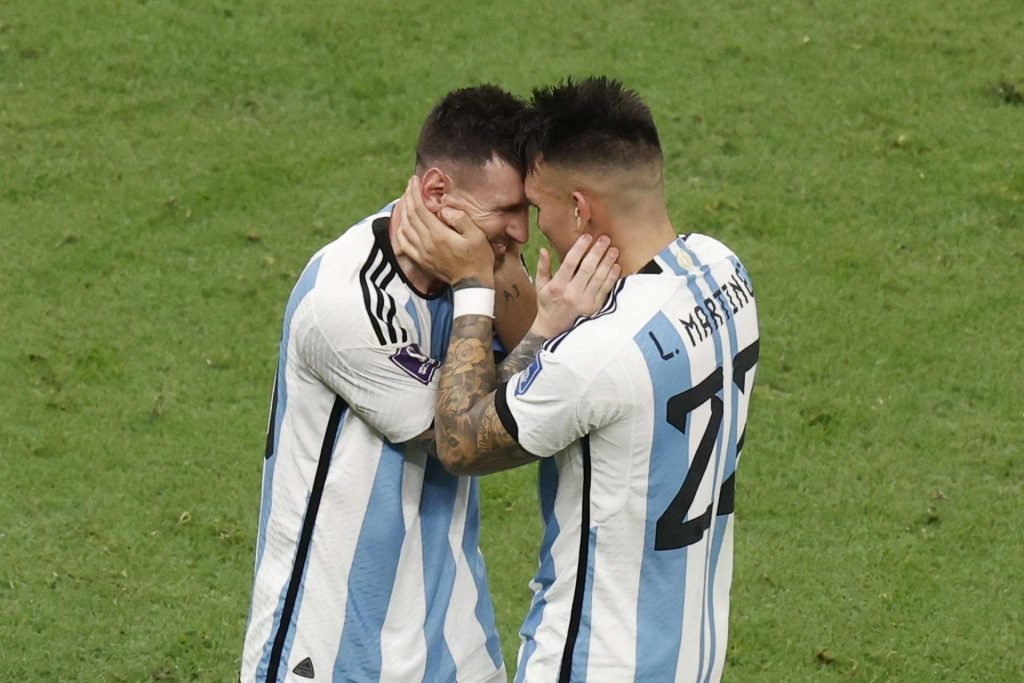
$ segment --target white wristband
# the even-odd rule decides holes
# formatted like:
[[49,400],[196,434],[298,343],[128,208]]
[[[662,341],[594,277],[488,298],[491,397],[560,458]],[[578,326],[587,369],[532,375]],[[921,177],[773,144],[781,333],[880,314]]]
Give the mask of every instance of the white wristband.
[[481,315],[493,318],[494,314],[495,290],[483,287],[471,287],[455,290],[454,294],[453,319],[467,315]]

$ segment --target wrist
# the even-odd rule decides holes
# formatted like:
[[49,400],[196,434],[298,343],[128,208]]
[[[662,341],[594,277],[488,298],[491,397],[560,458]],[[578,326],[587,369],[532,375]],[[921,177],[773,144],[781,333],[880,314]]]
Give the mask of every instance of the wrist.
[[479,286],[465,286],[455,288],[453,296],[453,319],[466,315],[481,315],[494,319],[495,289]]
[[489,271],[486,274],[482,273],[475,273],[453,279],[452,284],[452,289],[456,291],[469,288],[484,288],[495,289],[495,282],[493,272]]
[[548,325],[538,316],[534,321],[529,330],[529,334],[533,334],[546,340],[556,335],[560,330],[554,330]]

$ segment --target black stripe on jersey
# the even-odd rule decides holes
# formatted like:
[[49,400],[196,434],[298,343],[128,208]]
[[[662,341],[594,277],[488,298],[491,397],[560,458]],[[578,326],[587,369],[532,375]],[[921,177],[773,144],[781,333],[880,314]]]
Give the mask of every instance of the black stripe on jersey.
[[637,272],[640,274],[661,274],[663,271],[662,267],[656,262],[657,261],[653,259]]
[[301,582],[308,556],[317,515],[325,486],[333,449],[343,415],[348,406],[340,396],[336,397],[326,428],[316,472],[309,498],[297,547],[293,567],[272,648],[265,683],[276,683],[284,645],[291,627],[291,623]]
[[572,326],[560,334],[548,340],[544,343],[543,348],[553,353],[569,333],[570,333],[586,322],[600,318],[617,310],[617,297],[624,287],[626,282],[625,277],[617,282],[604,305],[599,311],[592,316],[588,317],[579,317]]
[[376,245],[370,252],[370,254],[360,271],[360,275],[359,279],[365,307],[373,329],[380,344],[383,345],[386,343],[381,326],[374,314],[370,296],[368,272],[379,251]]
[[733,513],[735,504],[735,472],[723,482],[720,490],[718,506],[715,516],[725,516]]
[[385,316],[385,304],[389,305],[388,312],[393,317],[394,300],[383,290],[393,276],[393,272],[378,246],[376,252],[382,256],[379,264],[370,275],[370,281],[377,300],[375,311],[376,320],[385,324],[387,332],[387,339],[392,343],[397,343],[397,336],[393,326]]
[[445,285],[441,286],[436,292],[432,294],[419,291],[402,270],[394,253],[389,236],[390,216],[382,216],[373,222],[372,229],[377,246],[381,249],[386,259],[392,268],[415,295],[423,299],[430,300],[439,298],[447,293],[449,287]]
[[502,424],[511,437],[518,443],[519,442],[518,431],[518,425],[507,404],[507,381],[499,384],[495,391],[495,410]]
[[745,391],[746,374],[757,362],[759,355],[759,338],[737,354],[734,359],[733,364],[733,382],[741,391]]
[[379,281],[379,290],[382,296],[386,297],[388,306],[386,314],[384,318],[389,330],[389,334],[396,334],[396,336],[393,342],[398,342],[397,333],[401,336],[401,342],[404,343],[408,341],[408,337],[405,329],[395,324],[395,316],[397,308],[397,303],[393,297],[386,293],[386,289],[395,276],[395,268],[389,264],[389,267],[386,273]]
[[360,271],[360,282],[365,307],[375,334],[380,344],[405,342],[409,339],[406,330],[395,325],[396,301],[384,290],[395,276],[395,270],[379,245],[375,243],[366,262]]
[[573,654],[579,631],[586,585],[589,549],[590,492],[591,480],[591,459],[589,434],[580,439],[583,457],[583,484],[579,556],[574,594],[558,683],[568,683],[571,679]]
[[279,395],[278,391],[279,376],[275,375],[273,394],[268,427],[265,451],[265,459],[269,459],[273,455],[273,451],[276,422],[276,412],[278,404],[278,399]]

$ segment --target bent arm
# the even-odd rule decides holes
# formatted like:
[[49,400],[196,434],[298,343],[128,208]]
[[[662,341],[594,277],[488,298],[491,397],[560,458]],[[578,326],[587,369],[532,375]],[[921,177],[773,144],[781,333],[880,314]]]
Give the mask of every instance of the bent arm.
[[438,455],[448,471],[454,474],[487,474],[530,463],[539,458],[522,449],[507,431],[498,416],[494,404],[494,392],[497,385],[497,373],[491,352],[492,324],[490,317],[479,315],[466,315],[455,318],[447,358],[441,370],[436,407],[436,423]]

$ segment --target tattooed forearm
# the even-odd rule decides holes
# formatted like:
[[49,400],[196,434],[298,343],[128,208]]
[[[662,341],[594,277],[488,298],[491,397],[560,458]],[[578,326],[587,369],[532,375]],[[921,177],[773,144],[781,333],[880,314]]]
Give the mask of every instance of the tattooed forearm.
[[530,461],[533,457],[521,450],[507,433],[494,411],[492,394],[497,384],[497,376],[491,351],[492,323],[488,316],[466,315],[455,318],[447,356],[441,371],[435,407],[438,455],[450,471],[461,474],[497,471]]
[[547,339],[530,331],[498,367],[499,382],[504,382],[530,365],[543,344]]

